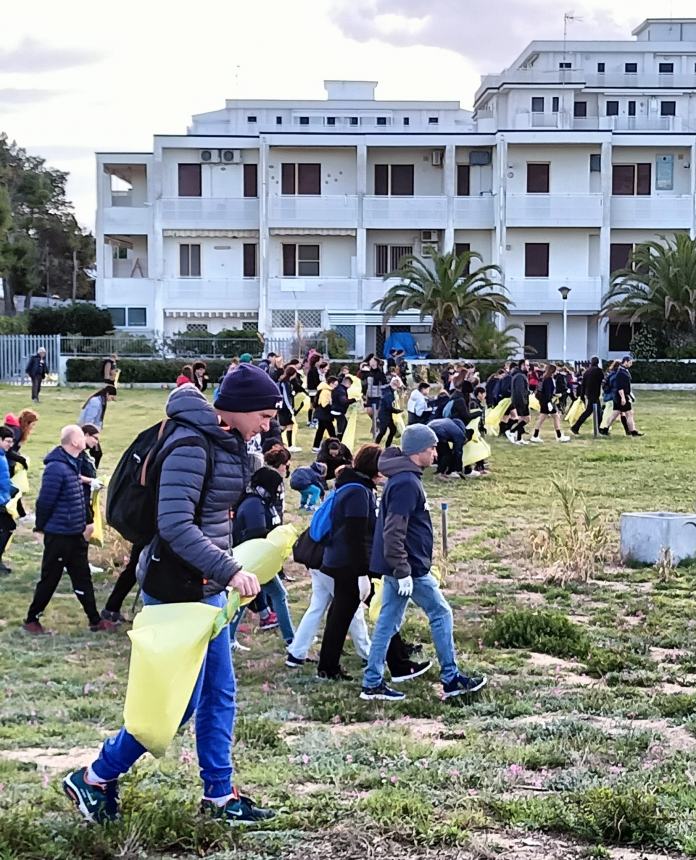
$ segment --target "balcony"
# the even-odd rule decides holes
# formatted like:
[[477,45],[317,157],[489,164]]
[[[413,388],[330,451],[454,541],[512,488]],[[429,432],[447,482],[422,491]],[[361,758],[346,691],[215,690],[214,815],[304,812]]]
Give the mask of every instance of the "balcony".
[[459,196],[454,199],[454,229],[494,229],[494,212],[497,198],[491,194],[475,197]]
[[268,298],[269,309],[297,308],[340,310],[355,310],[358,306],[358,280],[352,278],[330,277],[307,277],[287,278],[277,277],[269,279]]
[[611,228],[643,228],[656,230],[663,229],[691,229],[693,214],[693,201],[691,195],[655,196],[612,196],[611,201]]
[[104,234],[148,234],[152,224],[152,207],[148,205],[133,206],[123,204],[122,200],[116,205],[107,206],[102,209],[102,230]]
[[271,195],[268,201],[268,223],[270,228],[299,227],[357,228],[357,195],[323,195],[319,196],[301,195]]
[[389,288],[400,283],[399,279],[394,278],[386,280],[379,277],[367,278],[363,281],[363,310],[374,310],[373,303],[382,299]]
[[572,85],[582,85],[587,77],[582,69],[558,70],[543,71],[539,69],[530,68],[526,69],[507,69],[500,73],[481,76],[481,83],[475,95],[474,103],[476,104],[486,91],[490,89],[498,90],[507,86],[521,86],[542,85],[546,87],[553,85],[563,86]]
[[571,291],[567,300],[568,313],[597,313],[601,304],[601,278],[570,279],[560,278],[536,278],[508,277],[505,282],[514,305],[511,310],[512,314],[539,313],[562,313],[563,301],[558,291],[559,286],[568,286]]
[[652,90],[683,88],[688,90],[696,87],[696,74],[661,74],[657,72],[649,73],[591,73],[584,75],[587,88],[605,89],[610,88],[636,88]]
[[401,228],[414,229],[445,229],[447,221],[447,197],[443,196],[365,196],[363,206],[363,226],[369,229],[397,229]]
[[161,225],[163,229],[259,229],[259,203],[257,198],[225,198],[183,197],[181,198],[162,198],[161,203]]
[[666,116],[590,116],[586,117],[574,117],[572,121],[572,129],[576,131],[591,130],[643,131],[647,133],[658,132],[688,132],[693,129],[692,124],[682,117]]
[[603,203],[602,194],[525,194],[513,193],[507,195],[506,214],[506,222],[508,227],[588,227],[601,226]]
[[156,280],[145,278],[116,277],[104,278],[97,282],[98,293],[97,298],[98,303],[116,306],[139,306],[150,305],[154,302],[156,286]]
[[202,311],[209,310],[250,311],[257,310],[259,305],[259,279],[239,279],[235,280],[221,279],[189,278],[165,280],[162,284],[161,302],[164,310],[191,310]]

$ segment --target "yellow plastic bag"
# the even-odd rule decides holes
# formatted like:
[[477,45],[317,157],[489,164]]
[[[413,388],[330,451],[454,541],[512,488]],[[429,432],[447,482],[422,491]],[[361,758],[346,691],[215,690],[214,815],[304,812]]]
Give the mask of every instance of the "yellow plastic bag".
[[11,499],[4,506],[7,513],[16,521],[19,519],[18,504],[23,495],[20,491]]
[[[201,603],[183,603],[146,606],[137,616],[129,635],[132,646],[124,713],[124,724],[127,730],[155,756],[163,755],[178,729],[193,691],[204,660],[208,644],[236,614],[241,602],[238,594],[232,591],[224,610]],[[248,541],[234,548],[234,557],[247,571],[256,575],[262,584],[275,576],[291,552],[296,533],[291,525],[283,525],[272,531],[267,538]]]
[[566,413],[565,420],[572,426],[577,422],[583,413],[585,408],[584,402],[578,397],[572,404]]
[[498,432],[500,423],[511,404],[511,398],[504,398],[494,407],[486,411],[485,424],[487,430],[494,434]]
[[603,429],[608,429],[609,425],[609,421],[614,410],[612,401],[609,401],[604,405],[600,427]]
[[93,516],[93,529],[89,544],[100,547],[104,547],[104,530],[103,517],[100,500],[101,496],[101,490],[96,490],[92,495],[91,503]]
[[478,427],[479,423],[479,418],[475,418],[468,423],[467,427],[474,431],[474,435],[464,446],[462,462],[464,466],[470,466],[487,459],[491,456],[491,448],[487,441],[481,437]]
[[117,369],[114,373],[113,378],[113,380],[112,384],[116,387],[118,386],[119,379],[121,374],[121,370]]
[[14,473],[11,479],[11,483],[23,494],[28,494],[30,489],[28,479],[28,473],[21,463],[16,463]]
[[541,408],[540,403],[535,393],[534,395],[530,395],[529,400],[529,404],[530,410],[539,412]]
[[[368,615],[371,622],[376,623],[381,610],[383,594],[383,578],[373,580],[374,593],[370,602]],[[440,585],[442,581],[442,575],[438,566],[432,565],[430,572]]]

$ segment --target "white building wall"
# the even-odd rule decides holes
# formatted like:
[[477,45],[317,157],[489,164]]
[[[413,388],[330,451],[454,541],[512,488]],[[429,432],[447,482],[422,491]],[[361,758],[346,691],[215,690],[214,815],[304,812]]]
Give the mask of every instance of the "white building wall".
[[368,151],[367,158],[367,192],[370,196],[375,194],[375,164],[414,164],[414,195],[419,196],[434,196],[443,194],[444,189],[443,168],[432,165],[432,154],[435,149],[443,148],[434,146],[426,148],[404,147],[400,148],[371,146]]
[[525,243],[549,243],[549,278],[560,281],[568,277],[585,278],[589,276],[589,231],[577,229],[545,229],[541,230],[509,228],[507,232],[507,243],[510,247],[505,256],[505,271],[507,276],[515,278],[525,277]]
[[320,278],[352,278],[353,259],[355,255],[355,237],[303,235],[305,236],[271,236],[269,244],[269,256],[268,263],[269,277],[283,277],[282,262],[282,244],[289,243],[315,245],[320,245]]
[[527,163],[549,163],[549,194],[590,194],[590,154],[600,154],[599,146],[565,144],[560,145],[536,145],[532,144],[518,145],[511,143],[508,147],[508,163],[507,189],[509,193],[527,193]]
[[294,148],[271,147],[269,153],[269,194],[281,195],[281,163],[321,163],[321,193],[331,195],[356,194],[356,154],[354,148],[312,148],[299,146]]

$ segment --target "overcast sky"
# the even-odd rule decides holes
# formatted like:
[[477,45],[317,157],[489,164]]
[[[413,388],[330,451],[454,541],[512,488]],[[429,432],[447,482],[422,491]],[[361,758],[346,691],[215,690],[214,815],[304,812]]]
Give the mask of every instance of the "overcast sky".
[[532,38],[562,38],[564,11],[572,10],[584,20],[570,23],[569,39],[630,38],[630,30],[650,15],[696,15],[694,0],[632,0],[557,2],[546,0],[358,0],[210,0],[186,5],[166,0],[122,0],[114,5],[86,0],[35,0],[29,5],[3,3],[0,37],[0,128],[34,154],[44,155],[51,165],[70,172],[69,190],[80,222],[91,228],[94,221],[94,151],[148,151],[155,133],[184,133],[192,114],[223,107],[225,98],[324,98],[323,79],[366,79],[379,81],[378,98],[455,99],[470,109],[480,74],[505,68]]

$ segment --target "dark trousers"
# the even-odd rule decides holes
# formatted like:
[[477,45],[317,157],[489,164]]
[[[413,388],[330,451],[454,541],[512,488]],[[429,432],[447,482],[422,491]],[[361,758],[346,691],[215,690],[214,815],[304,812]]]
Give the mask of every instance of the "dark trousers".
[[314,438],[313,447],[318,448],[320,447],[325,432],[330,439],[335,436],[334,425],[332,419],[319,419],[317,429]]
[[44,378],[40,375],[31,377],[32,393],[32,401],[38,401],[41,387]]
[[105,605],[105,609],[110,612],[120,612],[122,606],[127,596],[134,586],[136,582],[136,570],[139,557],[143,548],[143,545],[133,545],[131,551],[128,563],[121,572]]
[[82,535],[63,535],[45,533],[44,538],[44,549],[40,579],[36,587],[32,603],[27,614],[27,623],[36,622],[50,601],[62,577],[64,569],[67,569],[75,594],[82,606],[91,624],[97,624],[100,619],[96,604],[88,560],[88,545]]
[[598,420],[601,424],[602,412],[602,408],[598,400],[588,400],[586,402],[586,407],[582,414],[571,429],[578,431],[585,421],[592,416],[594,404],[597,406],[598,414]]
[[449,443],[445,441],[438,441],[437,446],[437,474],[446,474],[450,471],[452,464],[452,456]]
[[336,420],[336,435],[339,440],[343,438],[347,425],[347,419],[345,414],[340,414],[342,415],[335,416]]
[[397,428],[391,415],[387,421],[380,420],[380,429],[375,440],[377,444],[380,444],[385,434],[387,435],[387,439],[385,443],[385,447],[390,447],[397,432]]

